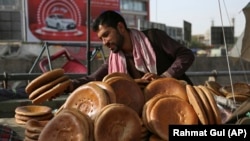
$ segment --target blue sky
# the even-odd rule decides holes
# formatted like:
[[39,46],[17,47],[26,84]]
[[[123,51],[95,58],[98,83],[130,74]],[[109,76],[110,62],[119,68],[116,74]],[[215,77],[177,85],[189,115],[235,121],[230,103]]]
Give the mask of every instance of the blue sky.
[[245,18],[244,14],[242,10],[250,1],[250,0],[150,0],[150,21],[162,23],[168,26],[172,26],[183,27],[183,20],[190,22],[192,25],[192,35],[199,34],[205,34],[209,32],[213,20],[214,26],[228,26],[232,25],[232,18],[236,19],[235,20],[235,36],[239,36],[244,30],[245,24]]

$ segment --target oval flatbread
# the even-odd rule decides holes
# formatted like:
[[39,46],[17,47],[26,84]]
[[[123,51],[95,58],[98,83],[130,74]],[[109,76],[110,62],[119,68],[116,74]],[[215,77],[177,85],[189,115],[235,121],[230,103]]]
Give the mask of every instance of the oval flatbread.
[[25,90],[28,95],[32,93],[33,91],[42,86],[45,84],[46,84],[54,80],[59,77],[64,75],[64,70],[60,68],[56,69],[55,69],[44,73],[39,76],[31,81],[26,87]]
[[57,96],[63,93],[68,87],[71,83],[71,81],[69,80],[65,80],[67,81],[64,81],[55,85],[54,87],[39,95],[39,96],[32,100],[32,103],[35,104],[40,104],[47,100],[51,99],[52,97]]
[[29,99],[32,100],[37,97],[41,94],[47,91],[48,90],[49,90],[59,83],[63,82],[69,79],[69,77],[65,75],[63,76],[62,76],[56,79],[51,82],[49,82],[49,83],[42,86],[33,91],[29,96]]

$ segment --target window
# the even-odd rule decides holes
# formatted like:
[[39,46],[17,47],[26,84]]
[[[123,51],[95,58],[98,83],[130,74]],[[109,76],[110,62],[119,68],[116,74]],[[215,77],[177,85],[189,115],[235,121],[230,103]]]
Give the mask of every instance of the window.
[[120,6],[122,10],[126,10],[137,11],[145,11],[146,9],[146,2],[144,1],[127,0],[121,0],[120,2]]
[[0,40],[21,40],[22,36],[21,31],[21,17],[20,12],[12,11],[13,12],[5,11],[1,11],[0,14]]
[[0,5],[7,6],[15,6],[16,4],[16,0],[0,0]]

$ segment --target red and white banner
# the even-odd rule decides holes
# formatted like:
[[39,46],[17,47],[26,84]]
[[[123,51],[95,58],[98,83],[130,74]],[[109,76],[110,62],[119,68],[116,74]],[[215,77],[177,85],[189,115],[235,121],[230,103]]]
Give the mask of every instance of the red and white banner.
[[[74,42],[85,42],[87,38],[86,39],[87,33],[87,0],[26,0],[26,21],[27,25],[26,32],[26,38],[27,42],[33,42],[50,41],[50,42],[57,41],[55,42],[62,41],[60,42],[66,41],[67,43]],[[92,20],[91,24],[95,18],[101,13],[106,10],[111,10],[120,11],[120,4],[119,0],[90,0],[91,4],[90,10],[91,14],[90,16]],[[99,38],[97,37],[95,33],[91,31],[91,42],[100,42]]]

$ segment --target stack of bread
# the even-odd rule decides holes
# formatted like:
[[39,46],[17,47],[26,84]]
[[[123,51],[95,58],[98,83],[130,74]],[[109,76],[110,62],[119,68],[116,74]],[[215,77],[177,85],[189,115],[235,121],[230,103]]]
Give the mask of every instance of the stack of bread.
[[33,80],[26,86],[25,90],[33,104],[40,104],[47,100],[49,100],[53,98],[62,94],[67,89],[71,82],[68,76],[64,75],[64,70],[60,68],[58,68],[44,73]]
[[213,124],[221,124],[221,115],[219,109],[211,91],[206,86],[200,85],[196,86],[186,85],[186,88],[189,101],[192,106],[193,104],[193,107],[195,111],[198,116],[199,120],[202,125]]
[[192,105],[189,103],[185,87],[186,83],[180,81],[172,78],[162,78],[153,81],[146,86],[144,90],[145,99],[147,101],[143,109],[142,118],[143,122],[147,128],[151,133],[150,138],[157,138],[163,140],[169,140],[168,135],[169,137],[169,131],[168,127],[170,124],[179,125],[198,125],[198,118]]
[[235,82],[237,83],[233,83],[233,85],[229,85],[223,86],[219,89],[222,94],[224,94],[225,97],[229,99],[234,99],[239,102],[243,102],[249,98],[250,98],[250,87],[247,83],[239,82]]
[[236,82],[231,85],[227,85],[223,86],[218,83],[214,81],[206,81],[205,84],[208,88],[212,90],[213,94],[217,95],[218,96],[224,97],[231,100],[235,100],[236,102],[241,103],[248,99],[250,96],[250,88],[249,84],[248,84],[244,82]]
[[[104,77],[102,81],[93,81],[83,85],[74,90],[68,97],[64,103],[55,115],[53,119],[48,122],[42,130],[38,140],[42,141],[50,139],[56,141],[64,138],[71,139],[76,141],[84,139],[88,141],[101,141],[137,140],[146,141],[161,140],[165,141],[169,140],[168,136],[169,132],[168,125],[174,124],[177,125],[195,125],[222,124],[221,114],[213,95],[224,96],[220,89],[223,87],[214,82],[210,82],[203,85],[192,86],[183,81],[172,78],[161,78],[149,82],[137,79],[135,80],[126,74],[120,73],[113,73]],[[60,75],[48,81],[34,88],[26,88],[31,94],[45,85],[64,75]],[[56,92],[50,92],[51,96],[41,100],[43,101],[59,94]],[[38,78],[44,81],[45,75]],[[53,83],[54,87],[57,85]]]
[[32,119],[40,121],[48,121],[53,118],[54,114],[53,116],[52,110],[51,108],[47,106],[33,105],[28,105],[26,106],[20,106],[15,109],[15,119],[16,123],[24,125],[30,120]]
[[38,141],[39,136],[44,127],[48,122],[49,121],[40,121],[35,119],[31,119],[27,121],[25,127],[25,131],[24,136],[25,134],[24,141]]

